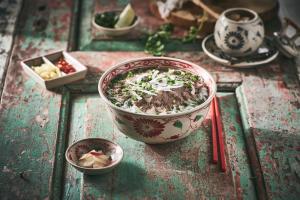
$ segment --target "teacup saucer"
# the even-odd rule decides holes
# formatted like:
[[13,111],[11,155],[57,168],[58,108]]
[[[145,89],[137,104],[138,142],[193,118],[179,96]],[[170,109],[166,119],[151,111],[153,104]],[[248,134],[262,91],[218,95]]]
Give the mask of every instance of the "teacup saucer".
[[204,39],[202,43],[202,47],[204,52],[211,58],[217,62],[221,63],[227,66],[241,68],[247,68],[268,63],[272,61],[277,57],[279,53],[276,49],[274,45],[272,45],[272,43],[270,39],[266,38],[265,39],[263,43],[257,50],[257,51],[252,54],[248,56],[243,57],[239,57],[239,58],[228,55],[221,51],[221,49],[216,46],[214,39],[213,34],[211,34]]

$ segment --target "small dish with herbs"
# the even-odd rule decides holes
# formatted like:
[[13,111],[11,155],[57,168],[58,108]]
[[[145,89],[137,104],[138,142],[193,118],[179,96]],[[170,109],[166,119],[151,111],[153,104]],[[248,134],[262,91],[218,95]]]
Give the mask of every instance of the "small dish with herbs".
[[105,35],[112,36],[119,36],[124,35],[128,33],[134,29],[138,24],[139,20],[130,4],[129,4],[122,10],[118,10],[108,11],[100,13],[96,13],[95,15],[92,23],[95,28],[103,34]]

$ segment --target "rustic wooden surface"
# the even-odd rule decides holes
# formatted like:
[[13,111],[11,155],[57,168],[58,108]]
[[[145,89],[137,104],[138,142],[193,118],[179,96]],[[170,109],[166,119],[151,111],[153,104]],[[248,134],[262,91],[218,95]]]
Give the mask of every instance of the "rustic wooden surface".
[[[227,168],[228,173],[220,173],[219,166],[211,165],[210,126],[210,121],[208,118],[201,129],[186,139],[177,142],[164,145],[147,145],[141,142],[135,141],[121,134],[112,123],[110,116],[106,115],[104,102],[100,99],[98,94],[76,94],[72,97],[69,139],[69,144],[79,139],[87,137],[104,137],[119,143],[124,149],[125,157],[119,167],[111,173],[100,177],[94,176],[83,176],[70,166],[66,166],[64,194],[65,199],[75,199],[81,197],[84,199],[92,198],[93,199],[137,199],[151,198],[164,199],[197,199],[200,197],[212,198],[210,197],[234,199],[238,197],[243,197],[249,199],[255,199],[255,190],[252,183],[249,179],[251,175],[250,169],[247,161],[246,150],[241,127],[239,121],[239,114],[237,108],[237,102],[233,93],[220,93],[222,113],[226,121],[225,132],[227,133],[226,140],[228,147],[227,157],[227,162],[230,163]],[[81,187],[77,188],[80,181]],[[239,176],[243,173],[243,177]]]
[[[3,46],[4,57],[0,58],[4,86],[1,98],[0,115],[0,195],[1,199],[136,199],[146,198],[151,199],[199,199],[203,198],[248,199],[297,199],[300,194],[300,134],[300,89],[297,68],[298,64],[281,56],[272,63],[252,69],[242,70],[227,68],[211,60],[200,51],[200,40],[191,45],[181,46],[174,40],[170,48],[178,52],[168,52],[168,56],[185,59],[201,65],[212,73],[218,84],[221,111],[225,135],[228,172],[224,174],[217,171],[217,167],[210,163],[210,121],[209,116],[199,131],[181,141],[165,145],[147,145],[127,138],[114,127],[97,92],[97,82],[102,72],[110,66],[126,59],[145,56],[143,52],[143,40],[126,41],[127,39],[115,41],[107,40],[93,41],[90,20],[94,9],[92,1],[55,1],[38,0],[10,1],[0,1],[0,9],[5,5],[12,5],[11,11],[6,14],[0,14],[1,19],[9,19],[10,23],[1,27],[0,42]],[[71,53],[89,68],[89,73],[85,80],[50,91],[44,89],[23,73],[19,61],[23,59],[41,54],[56,49],[66,49],[75,50],[77,46],[79,51]],[[99,177],[83,176],[64,161],[64,153],[66,146],[79,139],[92,136],[99,136],[114,140],[121,144],[125,151],[125,157],[120,166],[110,174]],[[126,5],[125,1],[112,2],[119,5]],[[102,52],[94,52],[90,50],[102,50]],[[15,22],[19,13],[19,21]]]
[[12,44],[13,44],[13,38],[17,20],[18,15],[21,8],[22,2],[21,0],[14,1],[4,0],[0,2],[0,67],[0,97],[2,92],[5,74],[6,74],[7,64],[9,62]]
[[19,63],[20,60],[45,53],[50,50],[57,49],[66,49],[70,25],[72,9],[72,2],[59,0],[49,1],[35,0],[37,1],[25,1],[20,14],[16,29],[13,47],[8,65],[1,101],[0,114],[1,149],[0,160],[1,171],[0,184],[0,199],[44,199],[57,192],[53,185],[57,171],[56,162],[64,157],[57,152],[61,144],[60,140],[64,130],[60,128],[63,121],[60,116],[64,114],[64,109],[61,109],[66,97],[61,95],[58,91],[47,91],[40,87],[31,79],[25,75]]

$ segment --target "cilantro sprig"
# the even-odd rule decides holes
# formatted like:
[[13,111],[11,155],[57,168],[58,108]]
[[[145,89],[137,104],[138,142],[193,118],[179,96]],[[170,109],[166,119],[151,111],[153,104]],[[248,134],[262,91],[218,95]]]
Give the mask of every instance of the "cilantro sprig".
[[165,24],[161,26],[158,31],[152,34],[150,34],[147,40],[145,47],[145,52],[149,53],[155,56],[159,56],[164,55],[165,51],[165,43],[169,40],[174,28],[172,24]]
[[197,38],[198,32],[199,34],[199,29],[197,27],[193,26],[191,26],[188,32],[184,37],[182,40],[183,43],[187,43],[194,42]]
[[[145,46],[145,52],[151,54],[155,56],[161,56],[165,54],[165,47],[167,43],[170,39],[173,32],[174,26],[171,24],[165,24],[161,26],[160,27],[157,32],[150,34],[147,39]],[[193,26],[191,26],[189,30],[184,36],[181,40],[184,43],[189,43],[194,42],[197,38],[198,35],[201,28],[201,26],[197,27]]]
[[104,13],[98,14],[95,16],[95,20],[96,24],[97,24],[104,27],[110,28],[114,28],[114,26],[118,20],[119,16],[114,12],[106,12]]

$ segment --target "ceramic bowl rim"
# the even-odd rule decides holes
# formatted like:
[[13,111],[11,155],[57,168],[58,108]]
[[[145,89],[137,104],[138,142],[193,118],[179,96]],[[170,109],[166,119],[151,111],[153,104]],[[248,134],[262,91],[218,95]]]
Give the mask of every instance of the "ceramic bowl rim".
[[134,16],[136,16],[136,20],[135,21],[132,25],[120,28],[110,28],[99,25],[95,22],[95,19],[97,14],[102,14],[108,12],[120,12],[123,10],[113,10],[109,11],[99,12],[95,14],[94,15],[92,22],[92,23],[96,28],[101,29],[105,31],[110,31],[115,32],[128,30],[132,29],[138,25],[140,20],[140,17],[136,15]]
[[[83,170],[98,171],[112,168],[119,164],[122,160],[124,155],[124,152],[121,146],[118,144],[107,139],[96,137],[92,137],[94,138],[87,138],[79,140],[71,144],[67,149],[65,153],[65,157],[68,163],[75,167],[75,168],[79,168]],[[69,150],[77,144],[83,141],[87,141],[85,140],[101,140],[105,142],[111,143],[119,147],[121,151],[121,158],[114,163],[110,165],[100,168],[93,168],[83,167],[78,165],[73,161],[72,161],[68,158],[68,154]]]
[[[129,59],[127,60],[119,63],[111,67],[104,72],[101,77],[98,83],[98,91],[102,99],[111,107],[116,110],[121,111],[126,113],[145,117],[162,118],[169,117],[182,116],[188,114],[190,114],[203,108],[209,104],[212,100],[214,97],[216,93],[217,87],[216,83],[211,74],[205,69],[194,63],[184,60],[175,58],[167,57],[142,57],[140,58]],[[142,113],[135,113],[117,106],[116,106],[108,100],[103,91],[101,86],[103,82],[105,77],[115,69],[119,67],[129,63],[138,61],[142,61],[143,60],[164,60],[175,61],[185,63],[197,68],[200,68],[208,77],[212,82],[212,86],[209,88],[210,92],[209,96],[206,100],[206,101],[192,109],[188,110],[178,113],[166,114],[158,115]]]
[[[226,9],[222,14],[226,19],[227,20],[232,23],[237,24],[249,24],[254,22],[259,18],[258,14],[254,11],[250,9],[247,8],[238,7],[234,8]],[[247,21],[240,21],[242,22],[236,21],[231,19],[226,16],[229,12],[236,11],[242,11],[240,10],[248,12],[252,14],[253,14],[254,17],[251,20]]]

